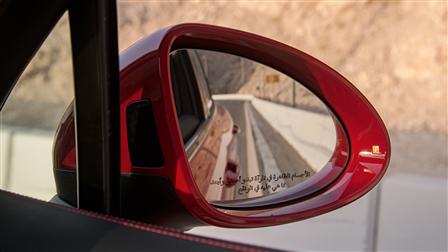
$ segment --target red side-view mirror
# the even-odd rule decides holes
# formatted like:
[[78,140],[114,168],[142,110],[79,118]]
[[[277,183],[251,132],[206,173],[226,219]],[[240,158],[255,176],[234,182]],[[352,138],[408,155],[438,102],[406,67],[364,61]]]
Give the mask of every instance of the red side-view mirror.
[[[337,209],[361,197],[377,184],[385,172],[390,158],[390,143],[386,129],[378,114],[362,94],[344,77],[320,61],[290,46],[253,34],[216,26],[197,24],[182,24],[158,31],[133,45],[120,56],[121,135],[121,216],[131,219],[186,228],[201,225],[205,223],[225,227],[257,227],[282,224],[312,217]],[[55,139],[54,154],[56,183],[59,197],[72,205],[76,205],[76,160],[72,106],[70,105],[61,123]]]

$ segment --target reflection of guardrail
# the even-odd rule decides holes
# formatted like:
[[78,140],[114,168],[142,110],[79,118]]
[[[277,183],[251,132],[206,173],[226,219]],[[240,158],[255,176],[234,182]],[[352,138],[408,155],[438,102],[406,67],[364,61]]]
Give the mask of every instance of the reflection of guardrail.
[[256,97],[256,98],[274,103],[285,106],[290,107],[294,107],[298,109],[305,110],[316,113],[321,114],[327,114],[329,113],[328,110],[321,108],[304,104],[296,103],[295,106],[292,106],[291,103],[285,102],[278,99],[273,99],[269,97],[257,96]]
[[[324,114],[328,114],[328,110],[322,101],[318,98],[301,84],[294,80],[290,80],[290,84],[283,83],[283,87],[278,90],[270,90],[275,93],[266,93],[266,86],[273,85],[281,85],[279,84],[267,84],[265,81],[261,83],[262,92],[254,92],[252,95],[260,99],[261,99],[289,107],[295,107],[303,110],[307,110],[312,112]],[[309,104],[303,101],[303,94],[304,90],[312,97],[313,97],[316,104]]]

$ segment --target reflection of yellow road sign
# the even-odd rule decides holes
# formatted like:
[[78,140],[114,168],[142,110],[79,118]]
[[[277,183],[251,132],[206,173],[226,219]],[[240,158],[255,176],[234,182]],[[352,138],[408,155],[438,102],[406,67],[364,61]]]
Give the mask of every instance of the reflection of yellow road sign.
[[279,82],[279,75],[277,74],[270,74],[265,76],[267,77],[265,79],[267,84],[268,83],[275,83]]

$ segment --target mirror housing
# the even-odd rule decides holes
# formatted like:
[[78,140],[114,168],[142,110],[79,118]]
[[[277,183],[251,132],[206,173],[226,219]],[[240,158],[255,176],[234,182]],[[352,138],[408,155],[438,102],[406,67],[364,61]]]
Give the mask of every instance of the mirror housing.
[[[181,24],[161,30],[141,40],[120,55],[121,139],[121,171],[124,177],[148,176],[171,188],[170,196],[159,196],[165,192],[157,191],[157,187],[147,185],[148,180],[133,180],[131,189],[122,189],[122,199],[134,199],[126,204],[122,203],[123,217],[161,224],[167,224],[182,227],[191,227],[204,223],[225,227],[256,227],[276,225],[301,220],[322,214],[339,208],[361,197],[377,184],[386,171],[390,157],[390,141],[385,127],[378,114],[364,96],[346,79],[328,66],[316,59],[296,49],[276,41],[253,34],[227,28],[200,24]],[[247,210],[219,209],[209,203],[201,194],[192,176],[176,112],[171,80],[169,55],[173,50],[186,48],[201,49],[228,53],[250,59],[275,69],[298,81],[322,100],[339,120],[347,137],[348,153],[348,160],[342,173],[326,187],[312,194],[269,207]],[[158,151],[163,157],[156,162],[136,163],[129,150],[136,147],[130,136],[127,120],[129,107],[144,100],[149,103],[155,133],[146,138],[151,141],[156,141],[159,146],[153,153]],[[67,144],[75,145],[66,139],[70,132],[69,111],[56,136],[55,147],[55,170],[61,169],[57,164],[65,163],[74,168],[74,162],[68,157],[71,149]],[[154,188],[147,194],[139,192],[139,188]],[[141,202],[150,202],[148,208],[138,209]],[[61,185],[56,177],[59,195]],[[172,204],[162,204],[169,200]]]

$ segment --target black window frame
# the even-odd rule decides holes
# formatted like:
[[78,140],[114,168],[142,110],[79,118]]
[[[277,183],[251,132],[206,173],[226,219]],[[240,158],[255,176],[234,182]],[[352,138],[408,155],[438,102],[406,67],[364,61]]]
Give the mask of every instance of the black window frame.
[[208,80],[205,74],[205,72],[203,66],[195,49],[189,49],[185,50],[187,51],[192,69],[195,74],[197,84],[198,84],[200,94],[202,99],[203,107],[203,108],[205,112],[206,118],[211,116],[211,111],[213,104],[213,100],[210,92]]
[[[200,92],[199,87],[196,85],[197,81],[196,76],[194,71],[190,60],[186,50],[176,50],[170,54],[171,68],[171,73],[173,77],[173,90],[175,94],[175,99],[176,105],[177,113],[185,113],[182,108],[177,106],[180,97],[176,97],[184,95],[183,98],[187,98],[187,102],[192,106],[187,113],[198,117],[201,122],[205,120],[205,112],[203,109],[203,103],[202,96]],[[176,90],[182,88],[182,91],[186,91],[188,96],[185,96],[184,93],[176,93]]]
[[[195,67],[192,58],[198,57],[194,49],[179,49],[170,53],[171,57],[175,53],[179,52],[184,63],[183,66],[188,73],[194,77],[193,83],[196,83],[195,89],[197,102],[196,101],[197,110],[202,111],[202,118],[200,121],[193,134],[186,139],[184,137],[184,146],[188,159],[191,161],[206,138],[210,129],[212,118],[215,112],[215,106],[211,96],[207,78],[204,73],[200,60],[197,58]],[[174,91],[177,79],[173,76],[172,80],[173,90],[177,111],[179,110],[178,105],[178,101],[176,101],[176,95]],[[196,78],[198,74],[202,74],[203,81],[199,83]],[[206,97],[208,94],[209,101],[208,103]],[[172,71],[174,70],[172,66],[170,66]]]
[[191,140],[197,132],[199,127],[206,119],[206,113],[203,108],[203,102],[201,93],[200,93],[195,74],[192,67],[188,54],[185,50],[177,50],[170,53],[170,68],[172,83],[172,88],[180,130],[183,138],[184,144]]
[[1,110],[18,79],[30,61],[64,13],[68,10],[70,23],[75,95],[75,123],[76,127],[78,208],[84,209],[111,215],[119,215],[120,197],[120,118],[117,14],[116,1],[100,0],[95,1],[85,0],[73,0],[23,1],[5,0],[0,2],[0,30],[4,39],[0,40],[0,65],[3,69],[0,78],[0,110]]

